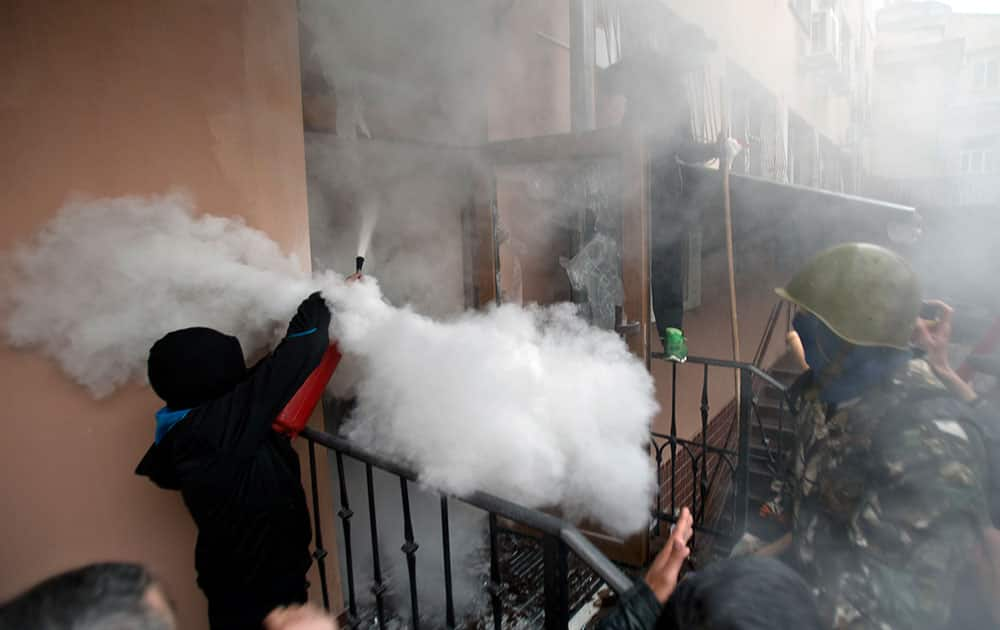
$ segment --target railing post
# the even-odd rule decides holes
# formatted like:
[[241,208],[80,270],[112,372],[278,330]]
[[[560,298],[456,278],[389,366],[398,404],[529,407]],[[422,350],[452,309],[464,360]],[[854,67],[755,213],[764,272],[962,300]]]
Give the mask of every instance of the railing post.
[[448,496],[441,494],[440,501],[442,536],[446,605],[446,628],[451,629],[456,627],[453,592],[450,541],[450,529],[448,509]]
[[[703,384],[700,407],[701,423],[701,452],[699,460],[700,466],[692,468],[692,515],[696,521],[704,525],[708,517],[707,506],[707,482],[709,415],[710,410],[708,390],[709,366],[705,365],[703,369]],[[693,536],[691,546],[694,547]]]
[[551,535],[545,535],[542,540],[544,563],[544,578],[545,626],[547,630],[563,629],[567,628],[569,621],[569,600],[567,550],[565,545],[558,537]]
[[358,610],[355,589],[351,529],[351,519],[355,513],[350,509],[349,496],[346,483],[345,470],[342,454],[336,450],[336,459],[339,482],[341,507],[337,514],[341,519],[344,536],[344,544],[348,592],[348,625],[352,628],[358,619]]
[[320,514],[319,492],[317,480],[317,471],[315,453],[315,443],[308,439],[308,452],[310,472],[313,515],[315,548],[313,556],[316,561],[320,582],[324,607],[328,612],[330,608],[330,603],[325,561],[328,554],[323,545],[322,528]]
[[408,481],[400,475],[401,493],[404,521],[404,543],[401,548],[406,557],[411,599],[411,625],[414,630],[419,630],[419,614],[418,597],[416,581],[416,566],[415,553],[420,547],[415,541],[409,500]]
[[749,458],[751,413],[753,402],[753,374],[748,370],[741,368],[739,410],[739,427],[737,481],[736,530],[737,536],[742,536],[747,530],[749,511]]
[[486,589],[490,595],[494,630],[502,630],[502,591],[503,587],[500,580],[498,523],[496,514],[491,512],[488,517],[489,525],[490,565],[490,579]]
[[778,479],[784,481],[785,477],[784,460],[784,426],[785,404],[785,397],[783,392],[779,399],[779,404],[777,428],[777,450],[776,475]]
[[677,394],[677,362],[672,362],[671,385],[671,411],[670,442],[671,458],[670,462],[671,470],[671,479],[670,484],[671,498],[670,502],[671,518],[676,518],[677,514],[676,495],[676,476],[677,442],[678,437],[676,404]]
[[660,536],[661,530],[662,498],[662,478],[663,456],[662,448],[656,443],[655,439],[651,439],[651,444],[654,450],[655,455],[656,475],[655,514],[654,518],[653,531],[654,537]]
[[365,466],[368,498],[370,529],[371,533],[372,557],[374,582],[371,590],[375,598],[377,619],[377,623],[380,630],[384,629],[386,623],[384,605],[384,595],[387,588],[382,578],[378,532],[376,516],[376,504],[373,480],[373,464],[366,462]]

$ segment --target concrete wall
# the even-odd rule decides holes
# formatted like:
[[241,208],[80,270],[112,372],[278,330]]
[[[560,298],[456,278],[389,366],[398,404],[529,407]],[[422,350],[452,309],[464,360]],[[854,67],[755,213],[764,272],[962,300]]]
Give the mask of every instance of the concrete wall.
[[[68,3],[51,0],[13,0],[0,7],[0,74],[6,81],[0,96],[0,252],[29,236],[75,191],[104,196],[162,192],[179,186],[191,191],[202,211],[242,216],[307,262],[309,250],[295,4],[279,0],[244,0]],[[195,586],[193,560],[195,529],[177,493],[162,491],[132,472],[151,440],[157,400],[147,388],[131,387],[99,403],[61,375],[55,364],[32,354],[0,347],[1,460],[0,509],[5,521],[0,547],[0,600],[54,572],[91,561],[118,559],[144,562],[164,579],[179,608],[181,628],[207,628],[205,600]]]
[[570,50],[556,42],[569,45],[569,0],[530,0],[512,5],[511,10],[502,17],[497,29],[495,66],[488,69],[491,75],[488,106],[488,141],[494,141],[570,132]]

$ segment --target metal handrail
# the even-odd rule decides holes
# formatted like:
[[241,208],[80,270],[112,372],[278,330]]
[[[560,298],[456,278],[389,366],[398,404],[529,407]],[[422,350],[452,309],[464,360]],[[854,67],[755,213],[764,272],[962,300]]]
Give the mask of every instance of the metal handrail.
[[[704,357],[688,356],[686,363],[744,370],[774,386],[782,390],[787,388],[772,376],[759,367],[750,363]],[[666,353],[651,353],[652,358],[657,359],[668,360]]]
[[752,363],[760,367],[763,361],[768,349],[782,312],[786,307],[790,309],[786,302],[782,301],[778,301],[772,309],[770,313],[765,327],[765,331],[756,349]]
[[[457,497],[441,492],[442,500],[450,497],[485,511],[491,515],[491,523],[497,516],[522,524],[562,543],[620,596],[632,587],[632,581],[585,536],[573,525],[559,518],[485,492],[477,491]],[[342,437],[307,427],[299,434],[312,445],[317,444],[362,462],[368,466],[380,469],[398,476],[404,485],[406,481],[418,482],[418,474],[407,467],[360,446]],[[322,565],[322,557],[326,555],[325,550],[317,549],[316,558]],[[310,465],[314,466],[313,456],[310,448]],[[317,546],[322,544],[317,537]]]

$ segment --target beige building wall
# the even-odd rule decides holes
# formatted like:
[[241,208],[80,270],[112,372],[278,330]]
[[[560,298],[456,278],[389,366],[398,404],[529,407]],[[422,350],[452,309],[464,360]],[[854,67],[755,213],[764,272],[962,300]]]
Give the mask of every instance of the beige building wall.
[[[29,237],[56,212],[69,194],[80,192],[100,196],[161,193],[178,187],[190,191],[202,211],[243,217],[308,262],[309,247],[295,3],[278,0],[245,0],[69,3],[46,0],[12,0],[0,8],[0,134],[0,252]],[[195,530],[178,493],[162,491],[132,471],[152,439],[157,398],[145,387],[132,386],[99,403],[63,376],[54,363],[36,355],[0,346],[0,419],[2,423],[0,503],[5,525],[0,543],[0,600],[55,572],[92,561],[123,560],[143,562],[162,577],[179,608],[180,628],[207,628],[206,602],[195,586],[194,553]]]
[[487,140],[492,142],[527,137],[565,133],[570,132],[570,101],[569,0],[516,3],[498,22],[495,65],[489,69],[490,75],[487,109]]

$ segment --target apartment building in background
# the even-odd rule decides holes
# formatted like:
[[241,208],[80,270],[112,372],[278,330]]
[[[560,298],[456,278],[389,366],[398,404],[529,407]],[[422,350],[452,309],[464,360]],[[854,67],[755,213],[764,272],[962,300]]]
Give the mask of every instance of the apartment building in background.
[[988,235],[995,233],[995,214],[1000,205],[1000,15],[955,13],[946,2],[897,0],[878,13],[872,119],[869,148],[871,175],[865,188],[868,193],[917,207],[926,222],[927,241],[914,258],[919,269],[928,279],[930,291],[953,300],[975,304],[992,300],[993,291],[979,279],[990,277],[1000,266]]
[[[712,67],[713,80],[722,82],[731,135],[742,141],[746,149],[734,164],[734,172],[838,192],[858,192],[865,167],[862,151],[865,127],[869,122],[872,64],[874,49],[877,0],[797,0],[767,3],[730,0],[709,3],[686,0],[666,0],[662,3],[681,20],[697,25],[716,45],[717,56]],[[708,102],[705,107],[710,118],[718,109]]]
[[876,84],[872,151],[873,177],[903,183],[917,201],[936,206],[963,207],[1000,204],[1000,160],[1000,15],[958,14],[943,2],[898,2],[884,9],[878,16],[878,44],[875,63]]

